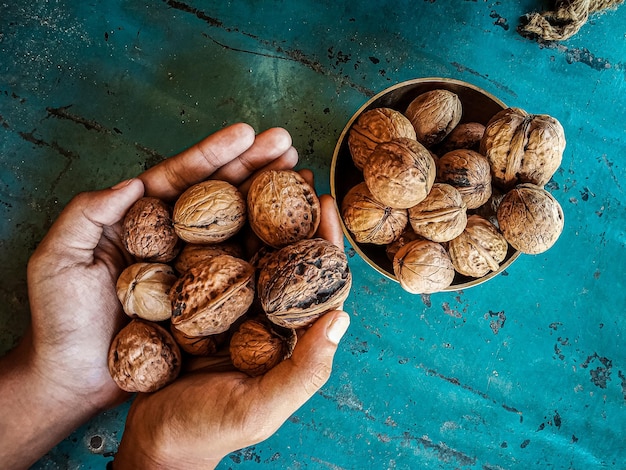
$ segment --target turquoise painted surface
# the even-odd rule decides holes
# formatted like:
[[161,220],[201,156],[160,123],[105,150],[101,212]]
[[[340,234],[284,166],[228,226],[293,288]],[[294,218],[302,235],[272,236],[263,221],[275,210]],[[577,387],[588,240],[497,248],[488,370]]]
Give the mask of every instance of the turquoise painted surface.
[[[622,345],[626,331],[624,274],[626,233],[625,193],[626,119],[626,7],[592,18],[574,38],[558,44],[543,44],[520,37],[515,30],[519,15],[546,7],[550,2],[524,0],[507,2],[444,0],[379,2],[370,6],[340,1],[183,1],[140,2],[119,0],[101,3],[54,1],[0,5],[0,270],[0,346],[4,352],[18,340],[29,318],[24,270],[28,257],[60,210],[76,192],[108,186],[139,172],[228,123],[244,120],[259,130],[282,125],[292,133],[303,166],[314,169],[318,191],[329,192],[329,165],[336,140],[348,119],[371,95],[390,85],[410,78],[436,76],[465,80],[492,93],[508,104],[560,119],[568,141],[561,168],[548,186],[565,210],[566,228],[558,243],[545,254],[520,257],[504,274],[484,285],[456,293],[411,296],[374,272],[347,246],[355,285],[346,306],[354,321],[337,355],[334,373],[328,384],[268,441],[226,457],[219,468],[334,469],[499,469],[536,468],[557,469],[626,468],[623,439],[626,429],[626,359]],[[95,418],[51,451],[34,468],[102,468],[117,448],[128,404]]]

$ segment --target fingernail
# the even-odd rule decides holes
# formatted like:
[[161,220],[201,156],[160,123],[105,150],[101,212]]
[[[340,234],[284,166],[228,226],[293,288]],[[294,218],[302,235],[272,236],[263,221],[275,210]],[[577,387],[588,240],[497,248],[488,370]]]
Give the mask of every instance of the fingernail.
[[328,326],[326,334],[328,339],[334,344],[338,344],[341,339],[344,335],[348,328],[350,323],[350,318],[345,312],[341,312],[336,315],[333,319]]
[[125,187],[129,185],[135,178],[133,178],[123,181],[120,182],[113,186],[112,187],[111,189],[120,189]]

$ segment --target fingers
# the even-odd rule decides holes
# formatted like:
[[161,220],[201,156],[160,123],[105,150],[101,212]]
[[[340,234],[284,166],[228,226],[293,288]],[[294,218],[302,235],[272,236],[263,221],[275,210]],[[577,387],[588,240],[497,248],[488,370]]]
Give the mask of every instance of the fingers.
[[314,323],[299,340],[290,359],[285,360],[272,369],[262,377],[259,384],[264,402],[262,407],[273,415],[269,418],[279,426],[287,419],[315,393],[324,385],[330,376],[334,356],[339,342],[347,330],[350,322],[349,316],[344,311],[333,311],[326,314]]
[[317,234],[318,236],[327,240],[334,244],[343,250],[344,244],[344,239],[338,212],[335,205],[335,201],[333,197],[329,195],[323,195],[320,197],[321,213],[321,219]]

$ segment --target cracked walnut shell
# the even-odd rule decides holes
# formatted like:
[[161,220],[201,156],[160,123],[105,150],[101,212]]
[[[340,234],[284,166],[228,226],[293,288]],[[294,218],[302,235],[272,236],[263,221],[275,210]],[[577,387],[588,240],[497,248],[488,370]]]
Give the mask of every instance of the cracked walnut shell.
[[152,197],[142,197],[133,204],[125,216],[122,223],[122,241],[127,251],[138,259],[155,262],[167,262],[173,260],[180,248],[179,239],[174,229],[171,216],[171,211],[168,205],[159,199]]
[[173,270],[169,265],[161,263],[144,263],[131,264],[122,272],[117,281],[116,286],[117,295],[126,314],[131,317],[137,317],[152,321],[162,321],[167,320],[171,317],[172,311],[171,303],[168,296],[169,290],[177,278]]
[[110,347],[108,357],[108,366],[111,377],[121,389],[131,393],[138,392],[153,392],[174,381],[180,372],[181,368],[181,354],[178,346],[168,331],[157,324],[138,319],[134,319],[115,336]]
[[259,300],[270,321],[278,325],[289,328],[306,327],[326,312],[340,307],[349,295],[352,279],[345,253],[332,243],[320,238],[300,241],[285,247],[272,254],[259,273],[257,284]]
[[435,242],[445,242],[457,237],[465,228],[467,221],[466,205],[457,189],[447,184],[435,183],[428,195],[423,201],[408,210],[410,224],[415,233]]
[[173,216],[173,221],[176,232],[180,238],[189,243],[208,244],[219,243],[231,237],[242,228],[246,220],[246,205],[244,197],[236,187],[227,182],[219,180],[208,180],[189,187],[179,198],[174,205]]
[[284,360],[290,357],[297,342],[296,330],[283,328],[280,332],[278,325],[273,325],[268,321],[262,321],[258,319],[248,319],[240,325],[231,338],[229,350],[232,363],[237,369],[251,376],[260,376]]
[[408,218],[406,209],[394,209],[383,204],[374,198],[364,182],[361,182],[349,190],[342,202],[341,213],[345,225],[358,243],[370,243],[378,245],[386,245],[395,240],[404,230],[407,225]]
[[428,294],[438,292],[450,286],[455,276],[454,268],[448,254],[441,244],[427,240],[416,240],[406,244],[399,249],[394,258],[393,267],[396,278],[405,291],[415,294]]
[[559,202],[547,191],[541,187],[528,183],[517,186],[506,194],[498,206],[497,217],[500,229],[508,242],[516,249],[527,254],[538,254],[547,251],[558,239],[564,227],[564,214]]
[[349,131],[348,140],[348,145],[351,157],[357,169],[362,170],[367,160],[374,149],[379,143],[386,142],[398,138],[404,137],[417,140],[415,130],[408,118],[398,111],[388,108],[374,108],[362,113]]
[[255,234],[268,245],[277,248],[282,247],[300,240],[313,237],[319,225],[321,213],[320,202],[314,190],[298,172],[291,170],[266,170],[261,173],[252,181],[247,198],[250,225]]
[[409,105],[404,113],[411,122],[416,132],[417,140],[425,146],[430,147],[440,142],[456,127],[460,120],[462,115],[462,105],[458,96],[449,90],[437,89],[420,94]]
[[191,268],[177,280],[170,290],[170,299],[172,303],[172,325],[185,335],[192,336],[203,336],[220,333],[228,330],[231,325],[248,310],[254,299],[254,268],[246,261],[229,255],[223,254]]

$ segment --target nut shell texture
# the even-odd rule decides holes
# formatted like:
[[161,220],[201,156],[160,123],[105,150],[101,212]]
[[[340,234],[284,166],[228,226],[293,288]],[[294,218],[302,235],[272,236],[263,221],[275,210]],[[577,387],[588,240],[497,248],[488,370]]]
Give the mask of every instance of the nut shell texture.
[[380,245],[385,245],[391,243],[404,231],[408,221],[407,211],[403,209],[394,209],[384,205],[375,199],[363,181],[350,189],[343,200],[341,212],[344,223],[358,243],[370,243]]
[[417,141],[405,138],[400,138],[378,145],[369,157],[363,171],[364,180],[373,196],[383,204],[396,209],[406,209],[419,203],[427,196],[435,180],[436,170],[435,162],[427,149]]
[[183,273],[195,265],[208,260],[216,256],[223,254],[229,254],[233,256],[242,258],[243,250],[240,245],[232,242],[227,241],[212,245],[190,244],[185,245],[175,260],[174,267],[179,273]]
[[157,262],[167,262],[173,260],[179,250],[179,240],[173,226],[170,207],[159,199],[151,197],[142,197],[132,205],[122,221],[122,240],[127,251],[134,256],[142,260]]
[[168,331],[154,323],[135,319],[122,329],[115,337],[110,347],[108,358],[108,367],[112,378],[120,388],[128,392],[153,392],[172,382],[179,374],[181,367],[181,356],[179,348]]
[[238,232],[245,223],[246,219],[246,204],[243,196],[236,187],[227,182],[218,180],[208,180],[192,186],[185,191],[175,203],[173,214],[174,227],[179,237],[188,243],[209,244],[222,242]]
[[300,240],[313,237],[320,223],[320,204],[313,188],[296,172],[292,170],[269,170],[261,173],[252,181],[247,197],[250,226],[258,237],[269,245],[278,248]]
[[355,165],[359,170],[362,170],[368,158],[376,146],[380,143],[403,137],[417,140],[415,130],[408,118],[398,111],[388,108],[375,108],[370,110],[363,112],[349,131],[348,140],[349,150]]
[[448,254],[441,244],[427,240],[416,240],[406,244],[399,249],[394,258],[393,265],[394,272],[402,288],[411,293],[418,294],[427,294],[440,291],[451,285],[455,275],[454,268]]
[[153,321],[162,321],[167,320],[171,317],[172,309],[168,295],[170,287],[178,279],[170,265],[159,263],[136,263],[127,267],[121,274],[116,283],[116,291],[125,313],[131,317],[137,317]]
[[527,254],[538,254],[546,251],[553,246],[562,232],[564,225],[564,214],[558,201],[546,190],[538,186],[527,183],[517,186],[506,194],[498,207],[497,216],[500,229],[508,242],[516,249]]
[[411,122],[416,132],[417,140],[428,148],[440,142],[456,127],[460,120],[462,115],[462,105],[458,96],[454,93],[447,90],[438,89],[423,93],[416,97],[409,105],[404,113]]
[[343,303],[349,294],[352,278],[345,253],[335,245],[323,239],[316,238],[301,241],[278,250],[268,260],[259,273],[258,282],[258,295],[263,309],[272,323],[289,328],[296,328],[308,325],[327,311],[337,308]]
[[444,154],[437,162],[437,181],[443,183],[453,186],[459,191],[468,209],[474,209],[479,207],[487,201],[492,193],[490,168],[489,163],[485,157],[479,153],[468,149],[459,149]]
[[247,311],[254,299],[254,269],[247,261],[228,255],[219,255],[206,262],[193,267],[180,277],[170,290],[170,299],[172,303],[172,325],[187,336],[205,336],[225,332],[241,316]]
[[466,205],[457,189],[447,184],[435,183],[427,197],[421,202],[408,210],[410,224],[415,233],[435,242],[445,242],[457,237],[465,228],[467,221]]
[[472,277],[481,277],[492,271],[497,271],[501,262],[505,259],[508,248],[508,244],[505,238],[491,222],[477,215],[473,215],[468,218],[467,225],[463,233],[448,243],[449,254],[456,271],[464,275]]
[[480,152],[486,156],[491,166],[494,181],[503,188],[508,189],[519,183],[530,183],[542,186],[548,182],[559,167],[566,144],[564,131],[559,121],[549,115],[532,115],[519,108],[508,108],[494,115],[487,125],[481,144]]

